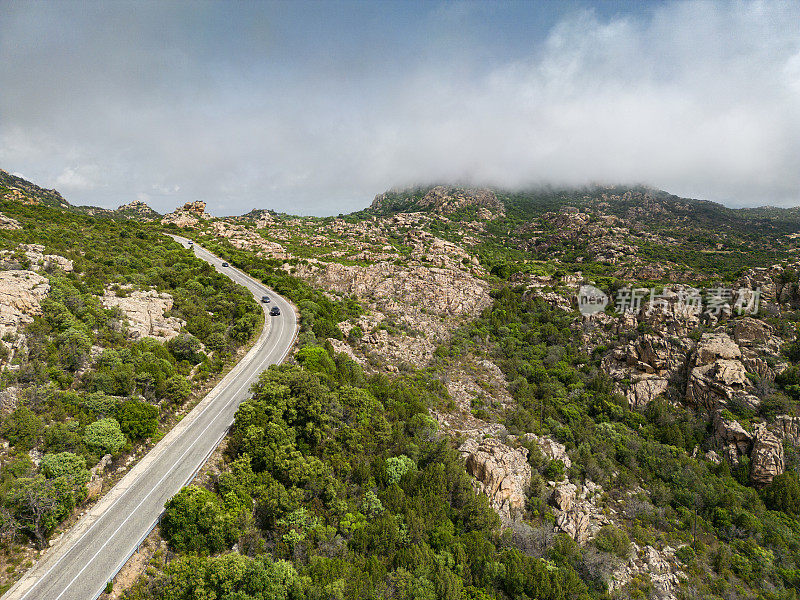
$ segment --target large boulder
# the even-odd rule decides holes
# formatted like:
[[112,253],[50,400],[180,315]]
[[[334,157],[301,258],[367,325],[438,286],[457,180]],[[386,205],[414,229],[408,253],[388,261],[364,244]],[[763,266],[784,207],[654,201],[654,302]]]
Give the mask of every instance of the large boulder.
[[734,464],[738,463],[739,457],[749,453],[753,440],[753,436],[745,430],[739,422],[733,419],[727,418],[723,415],[722,410],[715,411],[713,423],[714,427],[714,439],[725,457],[730,462]]
[[689,373],[686,397],[690,403],[712,411],[726,406],[731,399],[735,398],[751,406],[758,406],[760,400],[751,393],[752,385],[747,376],[747,369],[741,360],[742,352],[739,346],[724,332],[704,333],[697,345]]
[[459,451],[465,459],[467,472],[475,478],[477,489],[488,497],[492,506],[496,511],[504,524],[509,524],[516,520],[524,511],[526,495],[526,491],[530,483],[532,472],[527,460],[527,450],[511,448],[497,439],[488,438],[482,440],[468,439],[460,446]]
[[781,441],[775,434],[768,430],[764,424],[756,424],[755,428],[753,445],[751,453],[751,470],[750,477],[752,482],[758,486],[764,486],[770,484],[775,476],[783,473],[785,468],[783,447]]

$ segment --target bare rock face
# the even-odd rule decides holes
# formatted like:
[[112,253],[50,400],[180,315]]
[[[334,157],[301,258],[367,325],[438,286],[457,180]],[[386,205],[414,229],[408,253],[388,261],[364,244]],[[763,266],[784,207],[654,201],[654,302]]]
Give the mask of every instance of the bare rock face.
[[749,453],[753,439],[752,435],[746,431],[738,421],[725,418],[722,415],[722,410],[717,410],[714,415],[714,437],[725,458],[730,462],[734,464],[738,463],[739,457]]
[[173,212],[166,215],[162,218],[161,223],[166,225],[171,223],[183,228],[196,228],[201,219],[208,219],[211,217],[205,211],[206,203],[202,201],[193,201],[185,204]]
[[742,352],[739,346],[726,334],[722,332],[704,334],[698,344],[690,372],[686,397],[690,403],[701,406],[710,411],[714,411],[727,405],[728,401],[735,397],[748,404],[758,407],[760,400],[750,392],[752,385],[746,375],[747,371],[745,365],[741,362]]
[[703,334],[696,350],[696,366],[701,366],[710,364],[719,359],[727,359],[731,360],[741,358],[741,351],[737,344],[726,334],[717,332]]
[[49,292],[50,288],[48,280],[44,277],[32,271],[20,270],[0,271],[0,326],[13,327],[33,322],[33,317],[41,314],[41,306],[40,302]]
[[626,344],[610,351],[602,358],[602,367],[616,383],[617,391],[625,395],[630,405],[634,407],[643,407],[668,390],[669,381],[686,369],[695,347],[695,342],[686,336],[699,325],[699,318],[684,300],[685,290],[682,286],[665,290],[661,297],[643,302],[639,310],[634,313],[624,313],[615,319],[602,313],[599,322],[611,327],[620,335],[627,334],[645,324],[652,333],[641,333]]
[[800,446],[800,417],[796,417],[787,415],[777,415],[773,428],[775,433],[781,440],[785,440],[795,445]]
[[749,317],[745,317],[737,320],[734,326],[734,338],[738,344],[743,345],[757,343],[766,343],[770,341],[773,333],[773,327],[762,321]]
[[19,222],[12,218],[7,217],[0,212],[0,229],[11,230],[18,230],[22,228]]
[[50,285],[46,278],[32,271],[20,270],[0,271],[0,338],[6,337],[14,341],[0,341],[10,351],[5,362],[10,363],[16,352],[25,347],[25,337],[20,330],[26,325],[33,322],[34,317],[41,314],[41,300],[50,292]]
[[783,473],[785,468],[783,447],[780,440],[775,434],[768,430],[764,424],[756,424],[753,445],[751,453],[751,470],[750,477],[752,482],[758,486],[764,486],[770,484],[775,476]]
[[676,600],[679,586],[681,582],[687,576],[679,569],[675,554],[675,550],[668,546],[661,550],[649,545],[642,547],[632,542],[632,552],[630,558],[616,568],[607,581],[609,592],[613,592],[625,586],[635,578],[645,576],[650,579],[657,597],[661,600]]
[[[602,526],[609,524],[611,521],[597,501],[603,492],[602,487],[589,480],[583,486],[579,487],[567,482],[549,482],[554,488],[554,492],[551,498],[556,516],[556,523],[557,529],[567,534],[580,544],[584,544],[595,536]],[[612,508],[609,513],[614,513]]]
[[[219,237],[227,238],[234,247],[253,252],[258,256],[270,258],[279,258],[284,259],[290,256],[283,247],[276,242],[267,240],[253,230],[240,225],[224,221],[218,221],[211,224],[212,233]],[[255,226],[259,228],[260,220]]]
[[57,268],[67,272],[73,271],[73,261],[61,256],[52,254],[44,254],[45,246],[38,244],[25,244],[20,246],[26,256],[31,262],[31,268],[37,271],[43,269],[49,271]]
[[[372,323],[372,319],[361,319],[357,324],[364,332],[362,343],[365,352],[373,352],[393,363],[406,362],[419,368],[430,361],[437,344],[445,340],[462,317],[475,317],[491,303],[488,283],[470,273],[471,267],[465,269],[456,250],[447,246],[435,254],[428,255],[445,266],[400,265],[390,262],[378,262],[363,266],[310,260],[293,267],[294,274],[309,281],[314,285],[341,295],[353,295],[365,302],[373,315],[382,315],[389,321],[396,322],[391,328],[381,327],[380,321]],[[404,331],[401,335],[389,330],[399,327]],[[430,247],[436,247],[436,239],[428,240]]]
[[558,485],[553,492],[551,499],[553,506],[562,511],[570,511],[573,506],[576,497],[577,489],[576,485],[567,481]]
[[129,334],[132,339],[139,339],[145,337],[151,337],[164,341],[168,340],[178,335],[185,322],[175,317],[165,317],[164,313],[172,309],[173,303],[172,296],[166,293],[159,293],[154,290],[144,291],[134,291],[124,297],[118,297],[111,290],[107,290],[101,300],[105,308],[119,308],[129,323]]
[[87,496],[85,500],[87,501],[96,499],[100,497],[102,490],[103,481],[101,477],[97,476],[92,476],[86,485]]
[[483,440],[469,439],[462,444],[459,450],[466,461],[466,470],[475,478],[477,489],[488,497],[492,506],[496,511],[504,524],[510,524],[524,511],[526,494],[525,493],[531,478],[531,468],[527,461],[527,451],[523,449],[514,449],[496,439],[488,438]]

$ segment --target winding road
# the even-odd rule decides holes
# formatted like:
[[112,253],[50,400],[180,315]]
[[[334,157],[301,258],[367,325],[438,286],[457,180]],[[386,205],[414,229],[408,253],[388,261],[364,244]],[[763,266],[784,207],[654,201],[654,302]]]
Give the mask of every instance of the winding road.
[[[44,554],[34,566],[3,596],[3,600],[95,600],[156,524],[166,502],[192,479],[227,433],[239,404],[248,397],[250,388],[261,372],[270,365],[282,362],[292,346],[297,333],[297,316],[292,305],[259,282],[233,267],[222,267],[222,260],[195,244],[194,253],[236,282],[248,288],[265,310],[266,323],[254,346],[211,392],[144,457],[134,466],[132,470]],[[268,316],[268,311],[273,305],[280,308],[281,316]],[[172,236],[178,242],[188,248],[188,239]],[[261,304],[264,294],[271,298],[271,303]]]

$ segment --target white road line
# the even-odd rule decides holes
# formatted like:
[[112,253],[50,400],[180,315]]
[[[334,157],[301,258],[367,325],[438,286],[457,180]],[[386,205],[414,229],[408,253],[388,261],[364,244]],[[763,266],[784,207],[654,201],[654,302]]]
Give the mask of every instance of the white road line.
[[[249,384],[255,383],[255,379],[251,382],[245,382],[234,392],[233,396],[224,406],[220,407],[217,413],[198,436],[192,440],[187,448],[129,515],[125,519],[81,570],[55,599],[60,599],[69,588],[94,560],[112,539],[163,481],[178,465],[188,452],[193,448],[203,435],[216,421],[219,417],[237,398],[242,389]],[[110,514],[116,505],[132,491],[134,485],[130,486],[98,517],[72,546],[64,552],[60,558],[21,596],[19,600],[24,600],[78,545],[81,540],[100,523],[106,515]],[[270,348],[266,352],[265,357],[259,362],[255,372],[260,373],[265,362],[269,361],[271,356],[281,339],[285,324],[284,319],[280,319],[280,329]],[[200,420],[209,408],[215,405],[212,401],[193,419],[187,430]],[[140,478],[147,474],[157,464],[154,460],[138,477]],[[218,396],[228,389],[229,384],[223,389],[209,392]],[[267,287],[257,283],[254,287],[261,287],[272,293]],[[234,271],[237,276],[249,277]],[[217,257],[203,249],[207,253],[213,258]],[[279,361],[283,359],[287,352],[285,352]],[[270,323],[265,323],[265,327],[269,327]],[[250,289],[251,293],[257,293]]]

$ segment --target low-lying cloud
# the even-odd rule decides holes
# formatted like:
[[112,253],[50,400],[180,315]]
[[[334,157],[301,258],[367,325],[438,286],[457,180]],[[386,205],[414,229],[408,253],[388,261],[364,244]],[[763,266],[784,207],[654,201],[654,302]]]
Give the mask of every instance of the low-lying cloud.
[[468,9],[457,15],[430,9],[406,35],[381,36],[387,20],[364,32],[363,45],[347,46],[334,36],[314,44],[310,33],[291,47],[276,5],[259,5],[257,15],[231,15],[217,4],[85,6],[3,3],[0,28],[0,168],[21,172],[36,182],[59,188],[72,203],[114,206],[140,197],[162,212],[188,200],[204,199],[215,214],[235,214],[257,207],[307,214],[333,214],[360,209],[384,189],[418,183],[449,181],[517,188],[544,183],[579,185],[591,182],[646,183],[677,194],[716,200],[731,205],[800,205],[800,4],[671,4],[609,20],[587,10],[567,13],[545,35],[509,44],[480,33],[474,22],[488,16]]

